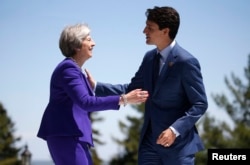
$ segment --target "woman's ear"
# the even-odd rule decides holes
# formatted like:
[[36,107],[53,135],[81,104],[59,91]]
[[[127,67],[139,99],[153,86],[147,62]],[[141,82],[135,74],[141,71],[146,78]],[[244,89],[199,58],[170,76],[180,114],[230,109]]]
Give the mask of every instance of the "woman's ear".
[[80,51],[80,48],[76,48],[75,51],[78,52]]

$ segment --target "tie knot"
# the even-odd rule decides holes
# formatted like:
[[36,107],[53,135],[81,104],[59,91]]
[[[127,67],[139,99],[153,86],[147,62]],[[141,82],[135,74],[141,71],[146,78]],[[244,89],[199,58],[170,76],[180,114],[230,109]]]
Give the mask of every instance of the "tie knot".
[[163,56],[159,53],[157,53],[154,58],[155,62],[156,60],[157,65],[159,65],[160,60],[162,57]]
[[161,58],[161,54],[159,53],[157,53],[156,56],[157,59],[160,59]]

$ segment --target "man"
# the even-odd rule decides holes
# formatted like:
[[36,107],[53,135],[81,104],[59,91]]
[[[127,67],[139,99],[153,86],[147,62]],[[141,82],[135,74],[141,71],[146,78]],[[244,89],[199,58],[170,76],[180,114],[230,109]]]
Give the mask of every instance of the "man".
[[[172,7],[154,7],[153,9],[149,9],[145,12],[147,17],[146,26],[143,32],[146,36],[146,44],[153,45],[157,47],[151,50],[146,53],[140,66],[129,84],[125,85],[114,85],[97,82],[95,91],[97,95],[121,94],[122,92],[126,93],[136,88],[140,88],[149,92],[149,97],[145,104],[144,123],[141,132],[138,155],[138,165],[194,165],[195,159],[195,153],[204,149],[204,146],[198,134],[195,124],[202,116],[206,111],[208,106],[207,99],[198,60],[187,51],[177,44],[175,38],[179,28],[180,20],[178,12]],[[157,57],[160,57],[159,69],[157,70]],[[90,74],[89,77],[93,87],[94,83]],[[154,75],[156,69],[158,74]]]

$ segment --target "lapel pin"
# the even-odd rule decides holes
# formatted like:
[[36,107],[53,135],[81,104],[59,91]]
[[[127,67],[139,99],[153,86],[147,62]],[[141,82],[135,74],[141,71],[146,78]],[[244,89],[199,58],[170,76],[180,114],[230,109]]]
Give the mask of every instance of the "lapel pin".
[[172,67],[174,64],[174,62],[169,62],[168,65],[170,67]]

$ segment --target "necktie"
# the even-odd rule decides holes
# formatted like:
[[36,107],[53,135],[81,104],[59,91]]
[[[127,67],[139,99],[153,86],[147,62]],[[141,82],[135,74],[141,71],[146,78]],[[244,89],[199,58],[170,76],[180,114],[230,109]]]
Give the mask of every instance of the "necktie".
[[153,65],[153,82],[152,80],[153,84],[153,89],[154,87],[156,82],[159,75],[160,66],[160,62],[161,54],[159,53],[157,53],[154,58]]

